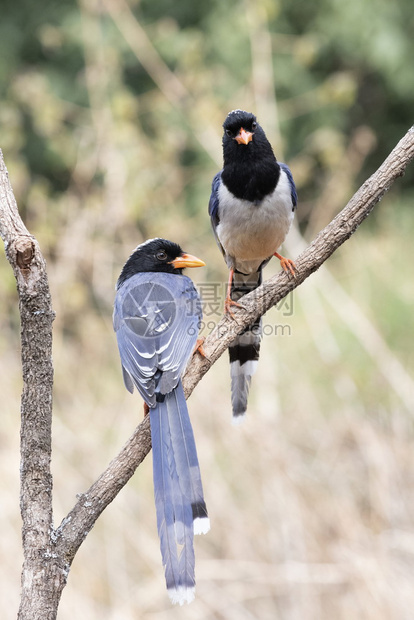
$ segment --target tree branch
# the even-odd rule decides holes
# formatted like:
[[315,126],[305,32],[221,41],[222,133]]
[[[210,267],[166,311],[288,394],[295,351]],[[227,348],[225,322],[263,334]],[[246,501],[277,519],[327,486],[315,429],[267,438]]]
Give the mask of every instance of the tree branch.
[[29,618],[33,609],[38,610],[40,615],[35,617],[52,618],[60,597],[51,583],[61,583],[62,589],[66,582],[66,574],[59,560],[50,555],[50,533],[52,526],[52,479],[50,471],[53,369],[51,353],[52,349],[52,324],[54,317],[46,271],[46,266],[35,238],[29,234],[19,215],[2,154],[0,149],[0,233],[4,242],[7,256],[16,277],[21,321],[21,349],[23,380],[23,390],[21,400],[21,435],[20,502],[23,525],[22,530],[24,557],[22,576],[22,593],[19,618]]
[[407,166],[414,158],[414,125],[407,132],[380,167],[359,189],[344,208],[317,236],[295,261],[297,277],[293,278],[282,271],[262,284],[261,286],[242,298],[243,310],[234,310],[234,320],[224,316],[203,345],[208,359],[203,359],[198,356],[193,356],[192,362],[186,373],[183,381],[187,398],[211,366],[221,355],[235,337],[273,306],[295,289],[316,270],[351,236],[389,189],[397,178],[403,175]]
[[[281,272],[263,283],[260,287],[242,298],[243,308],[234,312],[234,320],[225,315],[204,342],[205,358],[195,353],[183,378],[184,389],[187,398],[204,375],[227,348],[237,335],[298,286],[315,271],[352,235],[397,178],[403,175],[406,167],[414,157],[414,127],[412,127],[397,145],[381,166],[359,189],[344,208],[317,236],[295,262],[297,270],[295,279]],[[111,462],[107,469],[81,498],[62,523],[58,531],[64,545],[70,547],[70,558],[74,555],[85,537],[84,532],[90,529],[107,504],[111,502],[151,449],[149,421],[146,417],[136,429],[117,457]]]
[[[101,513],[126,483],[151,449],[151,441],[148,417],[139,425],[125,445],[90,489],[80,496],[76,504],[55,531],[52,526],[52,481],[50,471],[51,440],[52,390],[53,372],[51,356],[52,323],[54,316],[52,309],[45,264],[36,241],[28,232],[20,218],[0,150],[0,232],[17,281],[21,318],[23,375],[21,450],[22,465],[21,476],[21,507],[23,523],[24,564],[22,578],[23,590],[19,618],[26,620],[34,618],[51,619],[56,617],[58,603],[72,561],[78,548]],[[237,335],[300,284],[323,264],[354,232],[414,157],[414,126],[397,145],[382,165],[360,188],[341,212],[318,235],[315,239],[296,260],[296,278],[280,273],[243,298],[243,309],[235,311],[234,319],[224,316],[204,343],[206,358],[194,355],[183,379],[187,398],[200,380]]]

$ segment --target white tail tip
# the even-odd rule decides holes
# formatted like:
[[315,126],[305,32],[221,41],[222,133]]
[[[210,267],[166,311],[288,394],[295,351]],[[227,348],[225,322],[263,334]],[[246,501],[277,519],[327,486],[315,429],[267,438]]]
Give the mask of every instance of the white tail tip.
[[168,589],[168,593],[171,601],[174,604],[178,604],[181,606],[185,603],[190,603],[194,600],[195,596],[195,588],[191,587],[179,586],[178,588]]
[[198,517],[194,520],[193,524],[194,528],[194,533],[195,535],[206,534],[210,529],[210,520],[207,516],[202,518]]
[[235,416],[234,414],[232,417],[232,425],[237,426],[242,424],[245,419],[246,415],[246,413],[245,412]]

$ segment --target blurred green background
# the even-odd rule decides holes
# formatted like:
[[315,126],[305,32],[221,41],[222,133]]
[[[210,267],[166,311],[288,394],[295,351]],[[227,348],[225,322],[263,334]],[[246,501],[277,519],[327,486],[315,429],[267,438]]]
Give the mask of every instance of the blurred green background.
[[[150,236],[170,237],[205,260],[208,268],[190,273],[204,290],[227,279],[227,270],[210,231],[207,207],[212,177],[221,166],[221,124],[230,109],[241,108],[256,112],[279,158],[290,164],[300,193],[296,227],[290,234],[283,252],[293,258],[344,205],[362,181],[372,173],[413,123],[414,14],[411,0],[290,1],[96,0],[4,1],[0,26],[0,143],[22,217],[39,242],[47,262],[56,318],[54,329],[55,388],[54,393],[53,462],[56,525],[116,453],[142,417],[142,403],[124,390],[111,319],[115,282],[125,260],[135,246]],[[173,609],[166,594],[156,529],[150,457],[99,520],[75,559],[59,610],[58,620],[202,619],[235,620],[411,619],[414,607],[414,475],[413,234],[414,171],[412,165],[358,232],[283,304],[267,314],[260,365],[252,386],[248,418],[241,428],[231,428],[228,361],[225,354],[200,383],[189,401],[212,526],[209,534],[196,540],[197,595],[193,605]],[[2,249],[0,268],[0,387],[3,405],[0,439],[1,510],[0,515],[0,598],[4,619],[17,616],[21,565],[19,501],[19,402],[21,387],[17,298],[13,276]],[[221,316],[215,307],[206,304],[206,333]],[[266,278],[279,270],[277,261],[266,268]]]

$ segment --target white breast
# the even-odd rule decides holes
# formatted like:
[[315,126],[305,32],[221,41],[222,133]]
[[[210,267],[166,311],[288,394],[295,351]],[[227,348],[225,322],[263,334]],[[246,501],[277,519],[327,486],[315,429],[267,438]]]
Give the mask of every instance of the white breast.
[[226,259],[229,267],[233,267],[245,273],[256,271],[261,262],[274,254],[283,242],[290,228],[293,218],[291,191],[289,181],[285,172],[281,170],[279,180],[274,192],[257,205],[253,205],[248,201],[235,198],[222,182],[219,191],[219,214],[220,222],[216,231],[219,239],[227,255]]

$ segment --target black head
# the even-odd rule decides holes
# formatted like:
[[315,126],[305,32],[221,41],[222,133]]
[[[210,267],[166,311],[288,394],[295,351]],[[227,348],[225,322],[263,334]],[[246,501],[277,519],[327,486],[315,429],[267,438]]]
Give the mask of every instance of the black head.
[[161,272],[181,275],[184,268],[204,266],[204,262],[197,258],[184,252],[178,244],[161,238],[156,238],[148,240],[137,247],[125,263],[117,283],[117,289],[129,278],[137,273],[144,272]]
[[257,121],[256,116],[252,113],[241,110],[233,110],[226,118],[223,124],[224,131],[223,138],[223,151],[226,165],[226,159],[243,159],[251,157],[259,158],[266,157],[274,158],[273,150],[267,139],[264,131]]
[[236,140],[242,128],[247,132],[253,135],[258,125],[256,117],[254,114],[240,110],[232,110],[227,116],[223,124],[224,131],[224,135],[230,139]]
[[223,154],[224,162],[222,174],[222,181],[236,198],[245,199],[257,203],[274,190],[279,179],[280,169],[272,148],[254,114],[241,110],[235,110],[229,113],[223,124],[224,131],[223,140]]

